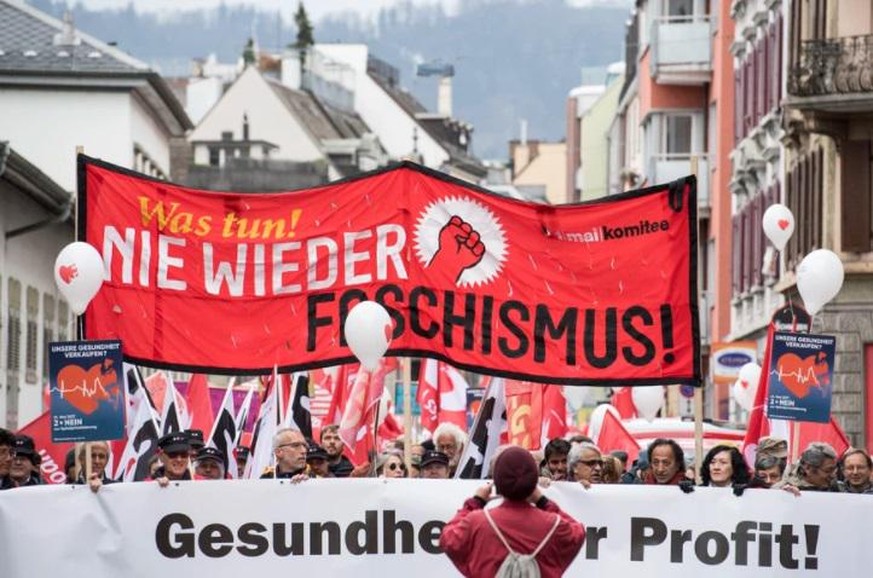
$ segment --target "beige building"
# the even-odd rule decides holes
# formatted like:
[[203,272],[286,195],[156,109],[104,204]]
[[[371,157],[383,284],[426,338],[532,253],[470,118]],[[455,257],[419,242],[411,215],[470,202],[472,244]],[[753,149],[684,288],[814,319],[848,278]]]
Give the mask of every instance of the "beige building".
[[566,144],[562,142],[553,143],[538,141],[530,141],[524,139],[510,141],[510,157],[512,165],[512,184],[530,200],[540,200],[553,204],[561,204],[565,202],[566,196]]

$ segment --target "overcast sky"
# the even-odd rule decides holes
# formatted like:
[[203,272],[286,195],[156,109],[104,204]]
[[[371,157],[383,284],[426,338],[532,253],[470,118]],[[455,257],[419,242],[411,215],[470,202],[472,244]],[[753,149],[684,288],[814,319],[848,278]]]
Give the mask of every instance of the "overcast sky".
[[[304,5],[311,19],[316,21],[326,14],[351,11],[370,16],[375,15],[380,8],[395,4],[400,0],[304,0]],[[179,10],[208,8],[218,6],[221,0],[133,0],[136,11],[163,12]],[[238,5],[245,4],[254,5],[271,10],[282,9],[284,14],[290,16],[297,8],[298,0],[224,0],[227,5]],[[81,0],[84,5],[91,9],[114,8],[125,8],[129,0]],[[416,4],[428,4],[441,3],[449,14],[453,11],[460,0],[411,0]],[[73,0],[68,0],[68,4],[74,4]]]

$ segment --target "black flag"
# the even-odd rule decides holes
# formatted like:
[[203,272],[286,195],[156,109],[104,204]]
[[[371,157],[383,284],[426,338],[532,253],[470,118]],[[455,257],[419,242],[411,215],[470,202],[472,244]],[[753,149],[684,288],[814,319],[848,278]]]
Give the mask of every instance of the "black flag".
[[501,433],[506,427],[506,414],[504,384],[504,378],[491,378],[486,389],[484,397],[474,421],[470,438],[464,449],[455,474],[455,478],[466,479],[481,479],[488,477],[490,463],[500,442]]

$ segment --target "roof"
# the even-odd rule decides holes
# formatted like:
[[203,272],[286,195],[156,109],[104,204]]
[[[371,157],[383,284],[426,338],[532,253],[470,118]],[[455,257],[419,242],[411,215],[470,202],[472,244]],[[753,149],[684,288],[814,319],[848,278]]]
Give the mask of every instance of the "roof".
[[52,84],[75,85],[87,81],[114,88],[127,87],[138,92],[143,98],[169,126],[178,125],[182,130],[193,127],[179,100],[175,97],[164,79],[144,63],[118,49],[75,29],[71,16],[62,21],[52,17],[18,0],[0,0],[0,79],[6,83],[27,84]]
[[0,179],[6,180],[19,189],[48,211],[58,216],[69,216],[72,205],[72,195],[66,191],[48,176],[12,149],[7,142],[0,141]]
[[353,138],[359,138],[370,130],[357,113],[342,110],[325,104],[316,99],[314,95],[307,91],[295,90],[271,78],[264,76],[264,78],[289,111],[293,113],[318,140]]

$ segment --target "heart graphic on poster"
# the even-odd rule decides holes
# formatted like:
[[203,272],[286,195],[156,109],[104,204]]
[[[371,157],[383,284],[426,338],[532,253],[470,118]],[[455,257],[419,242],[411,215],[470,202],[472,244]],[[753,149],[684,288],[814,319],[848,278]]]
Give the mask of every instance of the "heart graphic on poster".
[[101,372],[101,364],[96,364],[87,370],[75,365],[66,366],[58,374],[58,388],[63,399],[85,415],[89,415],[98,409],[101,401],[110,399],[104,387],[110,384],[110,380],[114,383],[114,371],[107,376]]
[[780,229],[785,230],[789,227],[790,223],[787,219],[780,219],[777,223]]
[[64,265],[60,266],[58,272],[60,277],[64,283],[69,285],[77,275],[78,272],[75,264],[71,265]]
[[802,359],[791,352],[780,357],[777,363],[777,368],[780,381],[792,394],[799,399],[805,398],[808,394],[811,387],[820,387],[815,368],[815,356],[813,355]]

